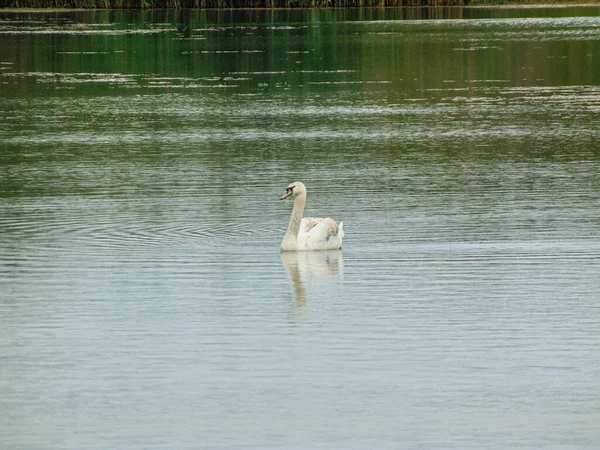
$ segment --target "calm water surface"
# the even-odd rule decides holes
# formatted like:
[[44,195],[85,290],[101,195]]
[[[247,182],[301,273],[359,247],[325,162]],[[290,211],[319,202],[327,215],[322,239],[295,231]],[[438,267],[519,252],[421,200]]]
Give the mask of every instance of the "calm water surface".
[[[169,13],[0,13],[0,440],[2,447],[74,449],[116,448],[597,448],[600,444],[600,178],[600,8],[524,10],[400,9],[383,10]],[[309,186],[307,214],[344,220],[347,233],[343,252],[279,255],[292,204],[278,200],[287,184],[299,179]]]

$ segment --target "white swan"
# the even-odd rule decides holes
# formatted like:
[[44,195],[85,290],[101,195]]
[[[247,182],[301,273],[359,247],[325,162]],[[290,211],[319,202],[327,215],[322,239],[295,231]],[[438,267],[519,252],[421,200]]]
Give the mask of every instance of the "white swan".
[[341,249],[344,235],[343,222],[338,223],[330,218],[302,218],[306,202],[307,193],[305,185],[300,182],[294,182],[289,185],[281,198],[282,200],[293,195],[295,199],[287,231],[281,245],[281,251],[333,250]]

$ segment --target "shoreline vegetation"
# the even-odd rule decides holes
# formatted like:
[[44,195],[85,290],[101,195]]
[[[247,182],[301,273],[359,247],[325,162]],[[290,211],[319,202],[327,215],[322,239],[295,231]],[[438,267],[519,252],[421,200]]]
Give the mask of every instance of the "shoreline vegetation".
[[579,0],[429,0],[0,0],[0,12],[10,12],[37,11],[42,12],[56,10],[62,11],[67,10],[95,9],[106,10],[141,10],[164,9],[279,9],[302,8],[351,8],[374,7],[449,7],[453,6],[466,7],[509,7],[513,8],[550,7],[581,7],[600,6],[600,0],[587,0],[583,3]]

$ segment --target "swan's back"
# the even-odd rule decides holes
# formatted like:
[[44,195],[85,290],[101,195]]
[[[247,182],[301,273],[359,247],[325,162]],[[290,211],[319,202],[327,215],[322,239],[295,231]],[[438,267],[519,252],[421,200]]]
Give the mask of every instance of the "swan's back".
[[330,218],[303,218],[301,222],[297,241],[299,250],[334,250],[341,249],[342,245],[342,240],[344,236],[343,222],[338,223],[334,220]]

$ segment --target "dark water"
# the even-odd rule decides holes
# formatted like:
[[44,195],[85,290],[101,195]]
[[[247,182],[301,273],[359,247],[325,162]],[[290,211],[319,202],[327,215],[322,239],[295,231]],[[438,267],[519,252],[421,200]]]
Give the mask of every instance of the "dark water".
[[[5,448],[597,448],[600,442],[600,277],[600,8],[534,9],[394,9],[338,11],[90,13],[0,13],[0,441]],[[278,252],[292,205],[278,200],[286,186],[298,179],[309,189],[307,214],[345,220],[344,251],[281,256]]]

